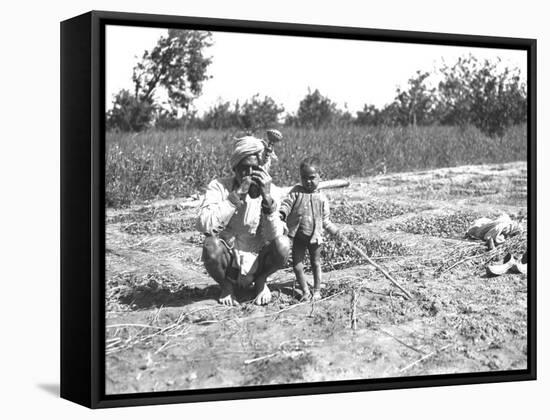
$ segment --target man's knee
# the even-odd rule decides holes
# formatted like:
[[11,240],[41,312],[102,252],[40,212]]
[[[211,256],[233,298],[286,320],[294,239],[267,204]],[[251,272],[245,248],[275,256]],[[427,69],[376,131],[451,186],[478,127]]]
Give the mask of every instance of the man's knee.
[[290,239],[286,236],[282,235],[273,240],[273,249],[272,262],[276,265],[281,268],[287,264],[291,249]]
[[213,263],[222,263],[225,259],[225,250],[224,246],[220,240],[216,237],[212,236],[207,236],[203,244],[202,256],[202,260],[205,265],[209,265]]

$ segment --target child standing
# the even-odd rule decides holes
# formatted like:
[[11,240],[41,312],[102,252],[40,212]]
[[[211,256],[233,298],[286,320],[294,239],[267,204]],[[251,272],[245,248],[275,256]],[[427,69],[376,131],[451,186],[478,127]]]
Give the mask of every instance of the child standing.
[[319,160],[315,158],[307,158],[300,165],[301,183],[293,187],[286,198],[282,202],[279,210],[282,218],[287,224],[289,232],[289,237],[293,239],[292,253],[293,269],[303,294],[302,300],[310,300],[312,296],[305,278],[303,264],[306,249],[308,250],[313,273],[314,282],[313,299],[316,300],[320,298],[321,274],[321,245],[323,241],[322,234],[324,228],[332,235],[339,235],[339,229],[329,220],[329,205],[328,200],[324,194],[318,190],[320,180],[319,169]]

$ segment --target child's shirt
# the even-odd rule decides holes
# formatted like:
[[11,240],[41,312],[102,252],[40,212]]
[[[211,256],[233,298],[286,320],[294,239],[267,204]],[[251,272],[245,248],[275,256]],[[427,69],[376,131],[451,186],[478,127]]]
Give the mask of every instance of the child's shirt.
[[302,185],[295,185],[281,203],[279,211],[286,222],[289,231],[288,235],[292,238],[299,232],[305,236],[311,236],[310,242],[319,244],[323,243],[322,234],[324,228],[330,233],[334,234],[338,232],[338,228],[329,220],[330,212],[328,200],[324,194],[318,190],[310,193],[306,191]]

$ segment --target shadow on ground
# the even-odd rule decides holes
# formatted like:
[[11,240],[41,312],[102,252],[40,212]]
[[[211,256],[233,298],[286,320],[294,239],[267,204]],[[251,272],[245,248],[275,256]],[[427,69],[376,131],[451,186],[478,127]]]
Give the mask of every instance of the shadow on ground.
[[[146,309],[162,307],[179,307],[198,302],[209,300],[218,300],[220,293],[220,287],[217,285],[211,285],[201,288],[184,286],[176,290],[171,290],[168,288],[162,287],[157,284],[146,284],[127,288],[121,292],[118,299],[120,303],[129,305],[134,309]],[[276,294],[283,295],[288,299],[294,298],[299,299],[301,296],[301,291],[296,288],[293,281],[269,284],[270,290]],[[240,302],[251,301],[256,295],[255,291],[253,287],[247,287],[243,288],[235,288],[235,295]]]
[[60,385],[57,383],[49,383],[47,384],[37,384],[37,387],[47,393],[53,396],[58,397],[60,396]]
[[177,307],[206,300],[218,299],[220,290],[218,285],[213,285],[202,288],[184,286],[174,291],[167,288],[160,287],[156,285],[141,285],[134,288],[129,288],[120,293],[119,299],[120,303],[130,305],[135,309],[145,309],[162,306],[167,307]]

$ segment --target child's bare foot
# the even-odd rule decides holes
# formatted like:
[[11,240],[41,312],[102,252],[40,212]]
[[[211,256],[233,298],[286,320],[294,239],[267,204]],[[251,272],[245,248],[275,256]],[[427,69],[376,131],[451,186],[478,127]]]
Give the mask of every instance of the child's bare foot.
[[314,291],[313,295],[312,300],[317,301],[315,300],[320,300],[321,298],[321,294],[319,290],[315,290],[317,291]]
[[307,301],[311,300],[312,295],[309,289],[306,289],[302,291],[302,296],[300,300],[301,301]]

